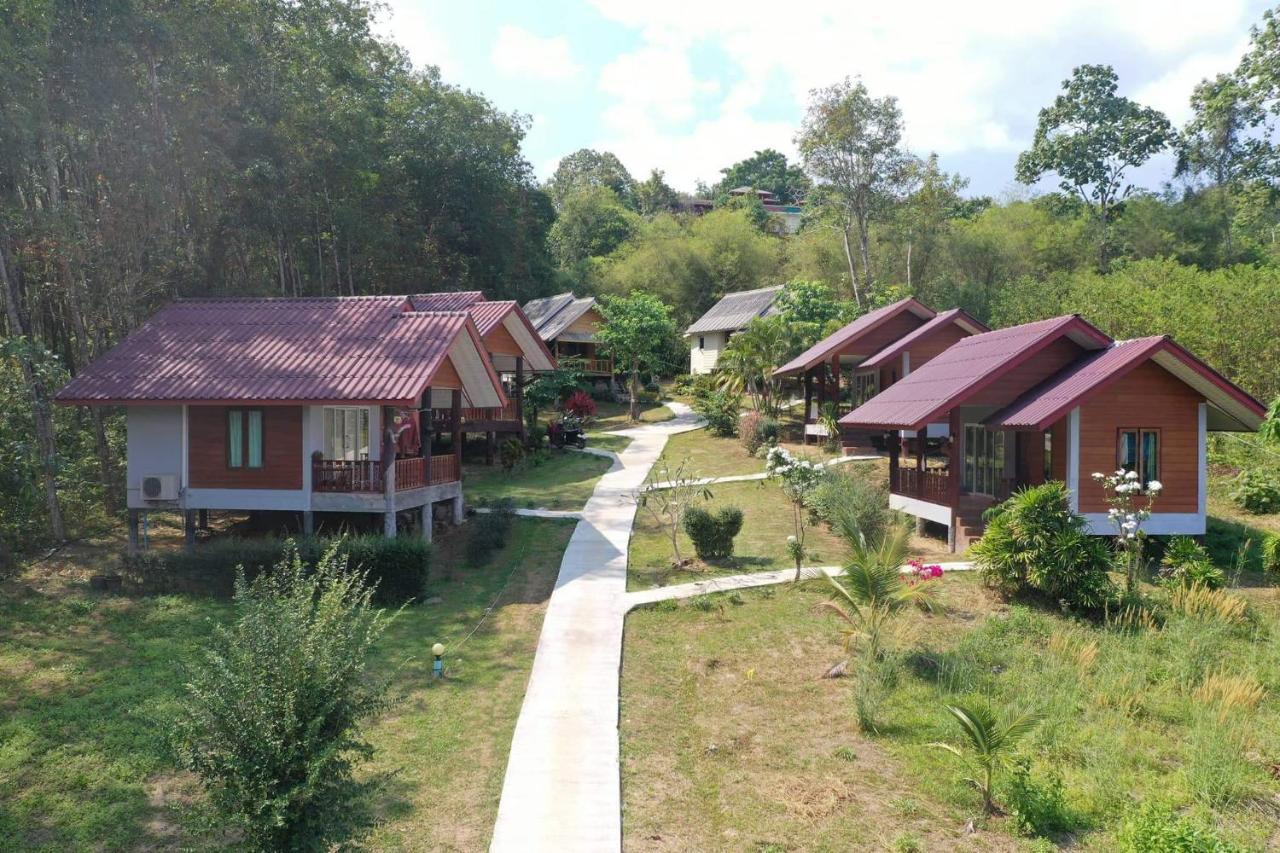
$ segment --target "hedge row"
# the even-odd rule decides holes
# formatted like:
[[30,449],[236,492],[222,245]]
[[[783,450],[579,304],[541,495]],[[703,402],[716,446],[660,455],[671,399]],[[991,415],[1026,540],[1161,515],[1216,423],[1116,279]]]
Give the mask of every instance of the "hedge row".
[[325,551],[337,543],[340,554],[347,557],[349,568],[367,573],[370,581],[375,584],[379,602],[397,604],[421,597],[425,590],[430,562],[430,546],[420,539],[409,537],[388,538],[374,534],[336,538],[314,537],[284,540],[274,538],[218,539],[190,550],[172,551],[149,551],[123,557],[120,569],[127,585],[135,591],[148,594],[189,593],[228,597],[232,594],[237,566],[242,566],[249,580],[280,563],[289,542],[296,546],[303,563],[314,566]]

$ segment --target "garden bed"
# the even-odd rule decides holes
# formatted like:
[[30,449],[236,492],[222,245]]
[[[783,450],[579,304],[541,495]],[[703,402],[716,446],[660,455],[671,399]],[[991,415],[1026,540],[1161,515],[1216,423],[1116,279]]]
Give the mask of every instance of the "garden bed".
[[[187,831],[183,809],[202,797],[191,777],[175,772],[164,745],[165,722],[182,684],[181,662],[193,656],[215,625],[231,613],[227,602],[188,596],[126,598],[89,592],[87,577],[110,567],[123,544],[119,536],[90,546],[70,546],[0,588],[0,837],[24,850],[188,848],[203,843]],[[545,608],[573,523],[517,518],[507,546],[479,568],[461,567],[462,534],[440,536],[432,563],[430,593],[441,601],[406,608],[381,644],[379,668],[393,674],[401,699],[369,732],[378,753],[368,771],[396,771],[376,805],[382,824],[372,839],[373,848],[485,849],[495,816],[511,736],[525,688]],[[445,642],[449,679],[443,686],[429,681],[431,642]],[[181,529],[157,523],[151,530],[161,547],[173,547]],[[496,599],[498,606],[464,645],[458,645]]]
[[[1116,833],[1134,800],[1157,801],[1250,850],[1278,845],[1276,764],[1280,759],[1280,702],[1269,694],[1257,709],[1220,714],[1219,705],[1196,697],[1197,686],[1218,667],[1248,672],[1269,686],[1280,682],[1280,650],[1271,638],[1280,627],[1274,590],[1246,590],[1260,621],[1255,632],[1177,617],[1159,631],[1124,632],[1023,605],[1008,606],[984,590],[973,574],[953,574],[939,582],[947,613],[933,616],[909,609],[892,644],[901,654],[897,678],[881,705],[878,734],[863,734],[855,724],[851,679],[821,679],[824,669],[846,656],[834,621],[814,608],[829,596],[822,582],[723,595],[633,612],[627,620],[621,692],[624,846],[628,849],[1025,849],[1010,817],[986,818],[958,760],[931,743],[961,744],[960,731],[943,709],[943,702],[992,700],[996,707],[1038,711],[1047,717],[1020,746],[1038,786],[1060,773],[1070,828],[1054,840],[1088,850],[1117,850]],[[1007,788],[998,786],[997,800],[1008,804]],[[1096,657],[1080,652],[1096,642]]]

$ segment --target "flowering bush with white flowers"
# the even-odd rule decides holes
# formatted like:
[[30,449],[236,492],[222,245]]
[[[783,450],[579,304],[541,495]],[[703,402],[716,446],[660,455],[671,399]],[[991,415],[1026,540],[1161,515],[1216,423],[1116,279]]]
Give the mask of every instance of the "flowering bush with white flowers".
[[1113,474],[1093,473],[1092,479],[1103,486],[1109,507],[1108,518],[1117,530],[1116,545],[1125,563],[1126,579],[1126,592],[1133,593],[1136,589],[1143,563],[1146,535],[1141,525],[1150,518],[1155,501],[1164,486],[1157,480],[1151,480],[1144,485],[1136,471],[1117,470]]
[[778,480],[784,493],[793,505],[795,533],[787,538],[787,552],[794,560],[796,568],[796,579],[800,579],[800,572],[805,553],[804,547],[807,515],[805,508],[808,500],[827,474],[826,469],[820,464],[811,460],[795,457],[783,447],[773,445],[766,454],[766,472],[769,478]]

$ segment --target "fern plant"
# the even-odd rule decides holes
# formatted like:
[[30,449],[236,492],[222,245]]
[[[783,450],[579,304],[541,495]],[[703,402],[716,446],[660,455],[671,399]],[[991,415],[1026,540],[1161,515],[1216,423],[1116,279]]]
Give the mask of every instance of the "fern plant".
[[1007,765],[1018,742],[1038,725],[1043,717],[1035,714],[1024,714],[1003,722],[989,706],[946,705],[946,709],[960,726],[967,742],[967,751],[946,743],[934,743],[933,746],[943,749],[968,762],[975,769],[975,775],[966,780],[977,788],[982,797],[984,813],[991,814],[996,811],[993,795],[993,784],[996,770]]

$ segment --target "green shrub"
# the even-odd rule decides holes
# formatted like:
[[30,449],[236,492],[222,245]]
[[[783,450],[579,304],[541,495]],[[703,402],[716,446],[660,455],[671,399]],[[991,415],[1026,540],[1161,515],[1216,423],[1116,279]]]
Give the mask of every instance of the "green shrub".
[[1160,580],[1168,585],[1189,586],[1196,584],[1211,589],[1217,589],[1223,586],[1226,580],[1225,573],[1214,564],[1207,550],[1195,540],[1186,536],[1174,536],[1166,543],[1164,554],[1160,562]]
[[1255,541],[1258,531],[1244,524],[1226,521],[1210,516],[1207,520],[1206,532],[1203,538],[1203,543],[1215,564],[1221,566],[1236,566],[1243,556],[1243,567],[1251,571],[1263,571],[1260,551]]
[[1015,827],[1020,834],[1031,836],[1043,836],[1067,831],[1073,828],[1074,821],[1066,805],[1061,777],[1054,772],[1043,782],[1037,782],[1031,777],[1030,764],[1025,758],[1014,762],[1004,796],[1006,809]]
[[390,620],[371,606],[373,591],[360,574],[350,571],[337,542],[331,544],[311,570],[291,547],[278,565],[249,582],[241,572],[235,583],[236,620],[215,629],[210,645],[190,668],[185,695],[174,720],[172,744],[180,765],[199,776],[219,824],[240,830],[239,844],[262,850],[303,850],[336,848],[369,822],[365,796],[374,783],[357,781],[353,773],[356,761],[373,753],[362,734],[363,723],[388,708],[386,682],[371,682],[366,668],[370,652]]
[[809,498],[808,509],[813,520],[824,522],[830,526],[836,525],[842,514],[849,513],[868,541],[878,541],[891,520],[891,511],[888,506],[888,493],[882,483],[856,470],[842,470],[832,469],[823,478]]
[[780,425],[778,421],[771,417],[762,417],[757,425],[757,435],[761,445],[772,445],[777,444],[780,434]]
[[1262,556],[1263,570],[1268,573],[1280,575],[1280,534],[1267,534],[1263,540],[1262,545]]
[[760,412],[752,410],[742,414],[738,422],[737,431],[740,442],[748,454],[755,455],[761,445],[761,441],[758,428],[763,416]]
[[683,527],[693,543],[696,555],[703,560],[731,557],[733,553],[733,540],[740,531],[743,523],[743,511],[735,506],[720,507],[714,514],[699,506],[691,506],[684,511]]
[[672,393],[679,395],[688,396],[694,394],[697,387],[699,375],[682,373],[675,376],[672,381],[671,386]]
[[1235,853],[1239,848],[1218,838],[1212,830],[1187,817],[1178,815],[1169,806],[1148,802],[1131,807],[1124,816],[1117,838],[1121,853]]
[[503,469],[509,472],[513,470],[524,461],[526,454],[526,447],[518,438],[511,438],[504,441],[499,447],[499,461]]
[[722,437],[731,437],[736,433],[741,405],[741,397],[720,392],[713,392],[701,396],[695,401],[694,410],[706,420],[708,430],[714,435]]
[[272,537],[250,538],[221,538],[188,550],[162,552],[150,551],[124,556],[121,561],[121,572],[130,588],[145,594],[185,593],[229,597],[233,594],[237,567],[241,567],[250,582],[275,567],[290,548],[295,549],[306,567],[316,565],[326,551],[336,545],[342,558],[348,559],[352,568],[367,574],[371,584],[376,584],[376,597],[380,603],[401,603],[422,595],[427,581],[430,562],[430,546],[417,537],[388,538],[377,534],[334,538],[309,537],[297,540],[282,540]]
[[986,531],[971,551],[983,581],[1005,595],[1034,590],[1074,608],[1098,611],[1114,595],[1114,587],[1107,574],[1112,556],[1104,539],[1088,535],[1086,519],[1070,509],[1067,489],[1060,481],[1020,490],[1005,502],[989,510]]
[[488,513],[479,514],[470,522],[465,550],[467,562],[471,567],[476,568],[486,564],[494,552],[505,547],[514,518],[514,502],[509,498],[504,498],[495,502]]
[[1280,512],[1280,484],[1271,473],[1258,469],[1244,470],[1234,482],[1231,494],[1232,500],[1242,509],[1252,514],[1268,514]]

